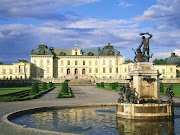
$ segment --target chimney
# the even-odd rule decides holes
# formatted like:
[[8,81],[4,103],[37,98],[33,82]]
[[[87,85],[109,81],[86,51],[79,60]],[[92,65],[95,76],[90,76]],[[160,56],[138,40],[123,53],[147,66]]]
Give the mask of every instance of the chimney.
[[173,51],[171,54],[171,57],[175,57],[175,53]]

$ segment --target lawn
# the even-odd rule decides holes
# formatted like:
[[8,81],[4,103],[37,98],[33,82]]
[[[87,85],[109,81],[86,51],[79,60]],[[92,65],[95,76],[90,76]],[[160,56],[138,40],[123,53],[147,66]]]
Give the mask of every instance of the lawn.
[[102,87],[96,87],[99,88],[111,91],[120,92],[120,88],[122,87],[119,86],[115,88],[117,89],[112,89],[111,86],[106,86]]
[[31,86],[26,86],[28,87],[20,87],[6,88],[0,88],[0,97],[2,95],[9,94],[22,91],[31,89]]
[[[173,84],[174,89],[173,90],[175,98],[176,97],[180,97],[180,83],[178,84]],[[166,90],[169,86],[171,84],[163,84],[164,88],[164,93],[159,93],[162,95],[166,95]]]

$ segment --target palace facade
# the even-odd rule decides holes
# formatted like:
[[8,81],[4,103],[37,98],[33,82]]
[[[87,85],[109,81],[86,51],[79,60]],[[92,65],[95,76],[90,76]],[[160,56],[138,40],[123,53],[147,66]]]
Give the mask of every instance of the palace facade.
[[[100,49],[79,49],[76,43],[73,49],[54,49],[53,47],[49,47],[42,42],[37,49],[32,50],[30,57],[32,63],[29,63],[25,60],[21,60],[17,63],[13,63],[12,65],[0,65],[0,79],[26,79],[30,78],[39,79],[54,79],[52,78],[59,79],[90,79],[94,78],[105,79],[129,79],[129,73],[133,68],[134,63],[125,63],[125,57],[121,55],[119,51],[113,48],[113,47],[109,42],[104,48]],[[175,64],[168,64],[166,65],[154,65],[156,69],[158,69],[161,74],[160,78],[176,78],[180,76],[180,69],[179,65]]]

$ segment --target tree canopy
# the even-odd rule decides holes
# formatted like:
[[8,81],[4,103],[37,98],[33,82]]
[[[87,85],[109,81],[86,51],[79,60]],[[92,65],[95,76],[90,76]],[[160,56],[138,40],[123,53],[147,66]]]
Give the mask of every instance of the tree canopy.
[[153,63],[158,65],[159,64],[166,64],[164,59],[155,59],[154,58]]

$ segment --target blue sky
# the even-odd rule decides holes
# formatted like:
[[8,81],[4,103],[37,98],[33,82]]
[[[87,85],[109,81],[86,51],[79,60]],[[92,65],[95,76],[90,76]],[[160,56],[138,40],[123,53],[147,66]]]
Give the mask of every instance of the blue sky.
[[150,42],[150,50],[153,55],[153,59],[158,58],[164,58],[170,56],[170,52],[174,52],[178,55],[180,55],[180,12],[179,8],[180,6],[180,0],[33,0],[29,1],[25,0],[0,0],[0,47],[1,45],[0,54],[0,59],[4,64],[8,64],[16,62],[22,58],[30,60],[31,50],[37,48],[41,41],[44,41],[47,46],[53,47],[56,49],[72,49],[76,41],[80,49],[96,49],[101,48],[110,43],[114,46],[114,48],[120,51],[121,55],[124,55],[126,59],[133,59],[134,55],[132,48],[136,49],[141,42],[141,38],[138,33],[145,32],[150,32],[153,36]]

